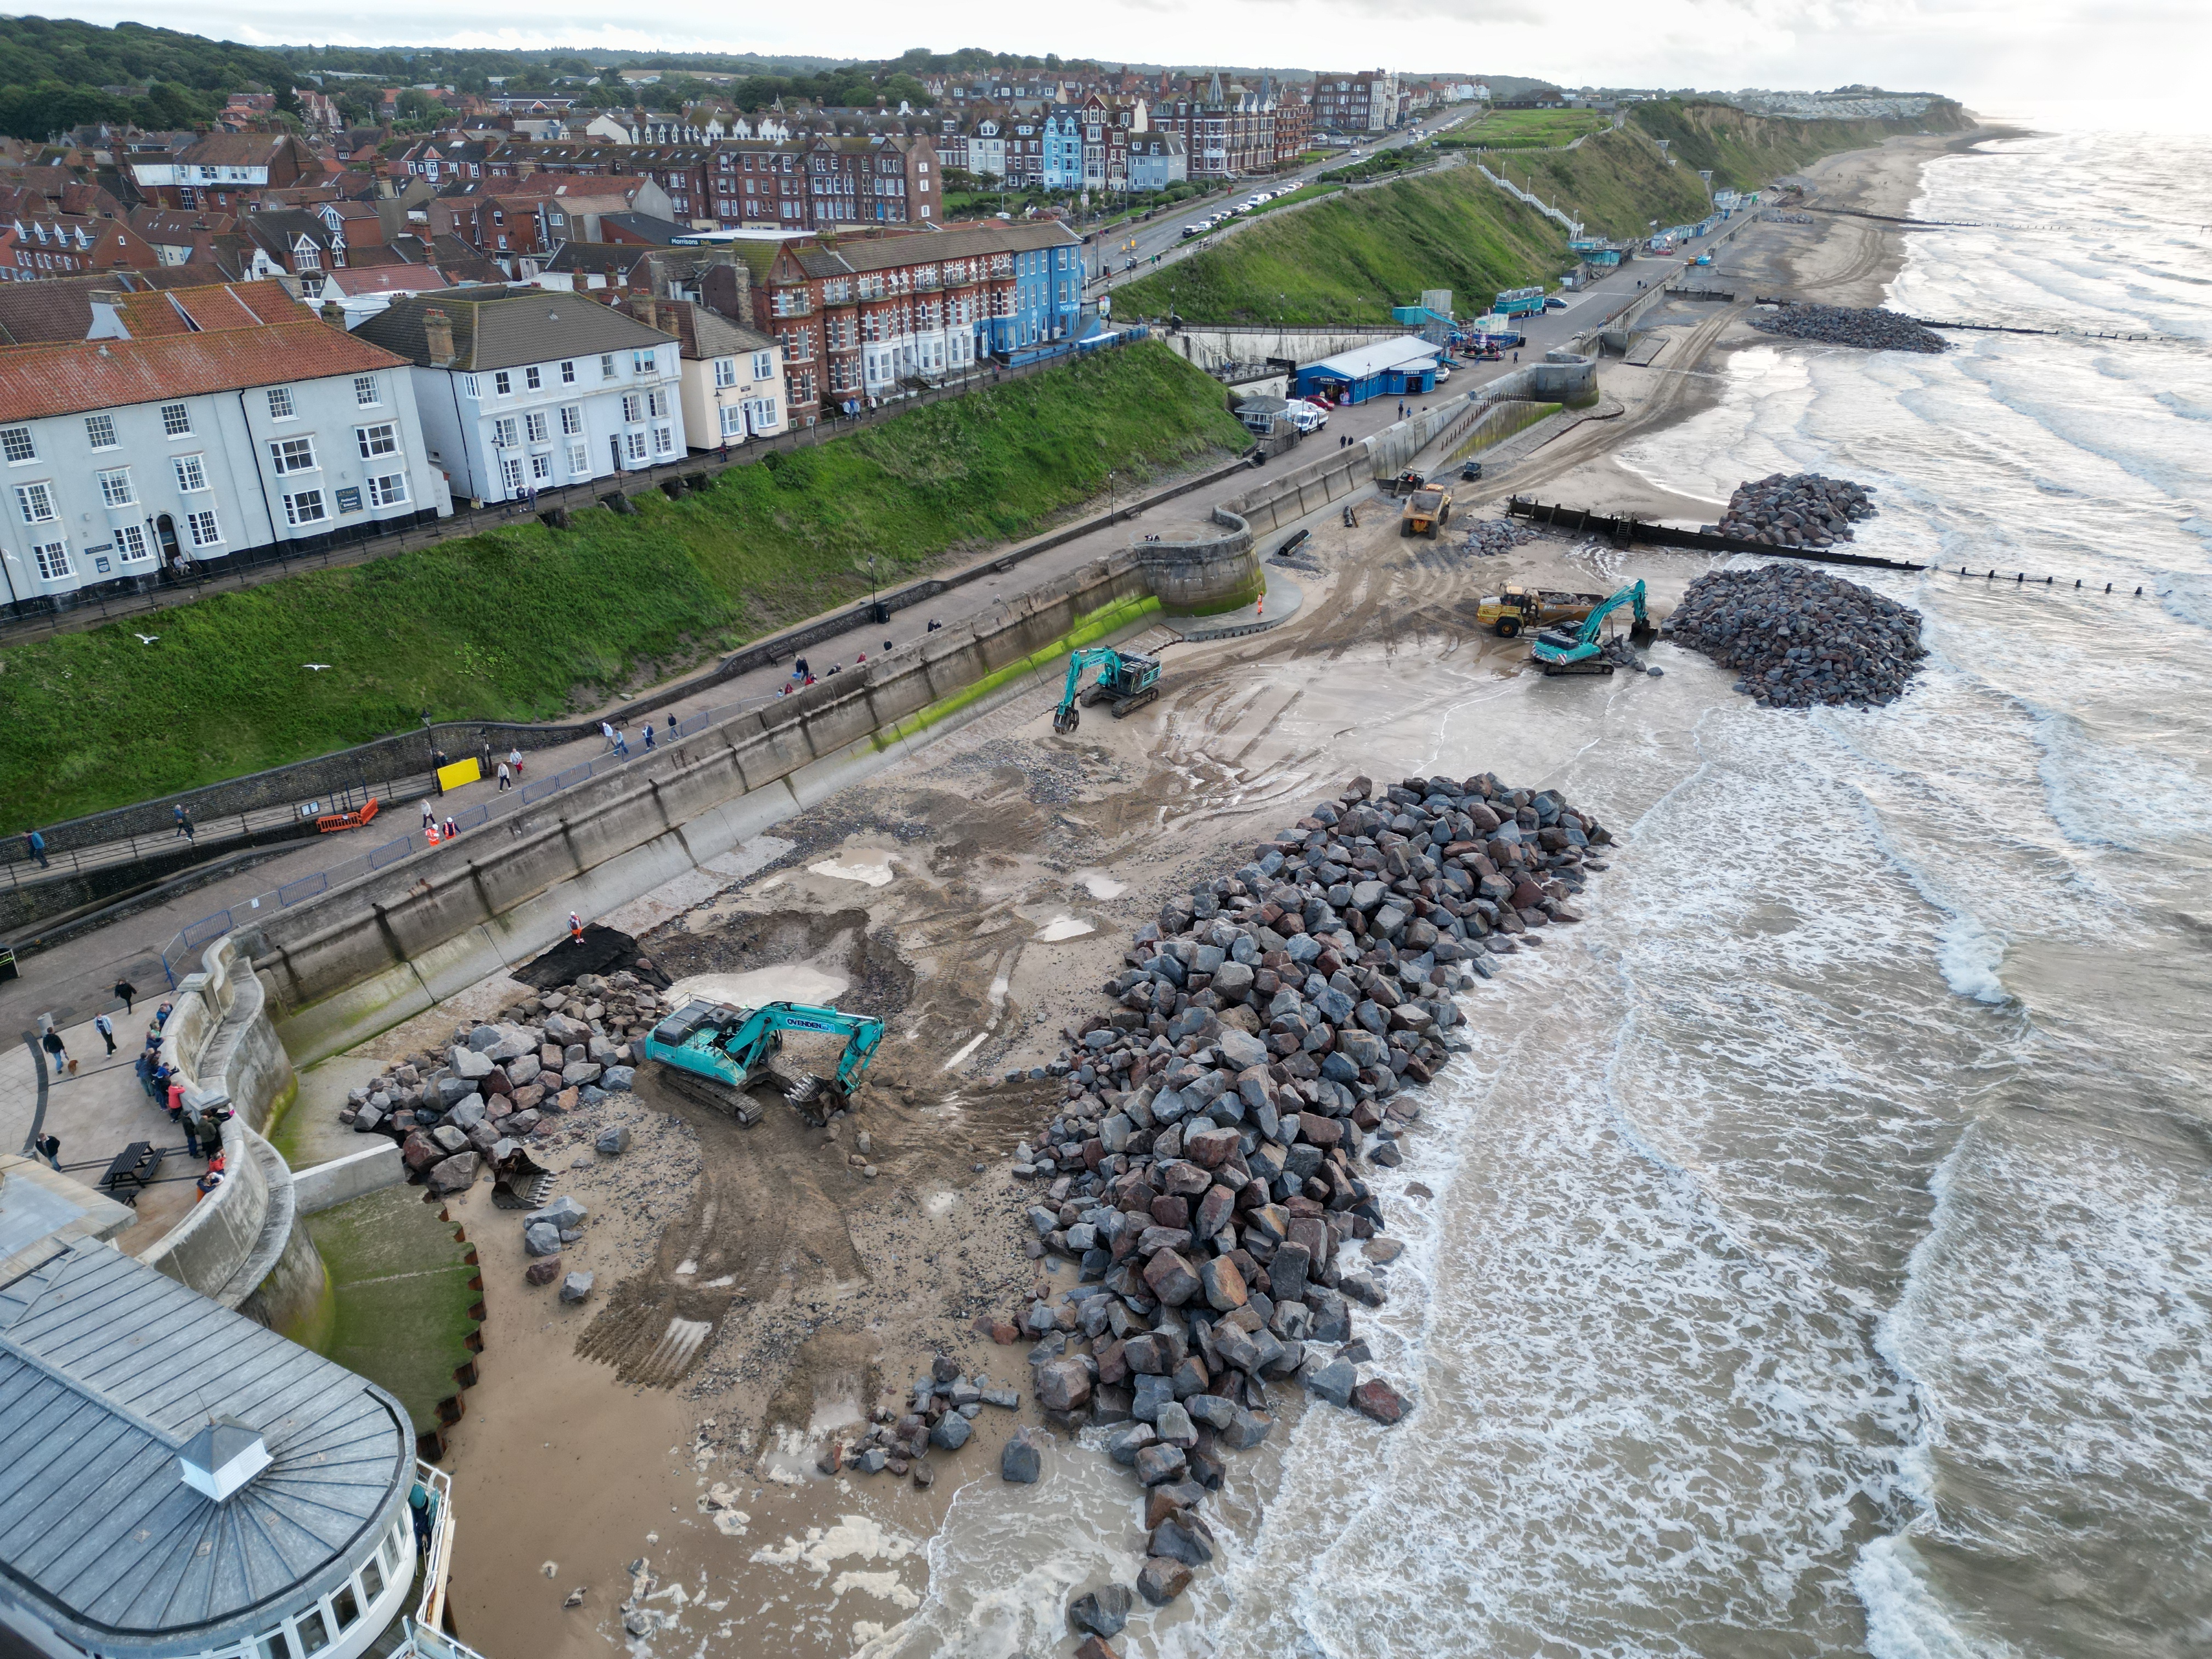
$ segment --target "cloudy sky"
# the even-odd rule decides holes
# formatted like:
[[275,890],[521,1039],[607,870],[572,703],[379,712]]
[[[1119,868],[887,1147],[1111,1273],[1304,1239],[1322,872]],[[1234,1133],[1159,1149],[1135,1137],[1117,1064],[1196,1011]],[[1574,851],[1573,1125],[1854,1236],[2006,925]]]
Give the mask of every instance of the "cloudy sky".
[[2201,125],[2212,58],[2212,0],[1107,0],[1069,7],[1042,7],[1026,0],[975,0],[944,9],[875,0],[789,9],[676,1],[629,13],[653,19],[647,29],[611,24],[599,0],[541,0],[529,7],[465,8],[466,25],[428,0],[391,0],[371,9],[345,0],[307,9],[272,0],[210,0],[190,9],[126,3],[58,9],[102,23],[125,18],[251,41],[702,49],[877,58],[922,44],[941,50],[963,46],[1125,61],[1455,70],[1536,76],[1576,84],[1826,88],[1854,82],[1954,93],[1988,113],[2024,115],[2087,100],[2152,125]]

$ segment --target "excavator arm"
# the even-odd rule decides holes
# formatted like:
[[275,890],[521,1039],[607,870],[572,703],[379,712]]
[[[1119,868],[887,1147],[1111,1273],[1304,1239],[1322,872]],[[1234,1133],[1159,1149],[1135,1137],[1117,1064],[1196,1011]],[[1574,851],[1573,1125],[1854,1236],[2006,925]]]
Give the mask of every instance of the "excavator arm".
[[1550,674],[1578,671],[1597,672],[1606,618],[1622,607],[1632,607],[1632,641],[1647,645],[1656,633],[1648,617],[1644,584],[1640,580],[1613,594],[1592,610],[1577,630],[1571,634],[1563,629],[1544,630],[1532,647],[1532,657]]
[[[1054,714],[1053,726],[1056,734],[1072,734],[1079,726],[1079,702],[1111,701],[1111,712],[1117,719],[1157,698],[1160,664],[1158,657],[1107,647],[1079,649],[1070,655],[1063,696]],[[1100,671],[1097,682],[1086,696],[1081,691],[1083,672],[1095,665]]]
[[[881,1020],[826,1007],[778,1001],[756,1010],[701,1002],[690,1003],[662,1021],[647,1038],[646,1054],[663,1065],[666,1079],[687,1094],[732,1115],[747,1126],[758,1121],[759,1109],[750,1103],[748,1091],[763,1082],[775,1085],[793,1105],[806,1109],[821,1096],[830,1097],[825,1110],[835,1110],[858,1088],[884,1034]],[[789,1030],[823,1034],[846,1038],[834,1078],[788,1078],[771,1067]]]

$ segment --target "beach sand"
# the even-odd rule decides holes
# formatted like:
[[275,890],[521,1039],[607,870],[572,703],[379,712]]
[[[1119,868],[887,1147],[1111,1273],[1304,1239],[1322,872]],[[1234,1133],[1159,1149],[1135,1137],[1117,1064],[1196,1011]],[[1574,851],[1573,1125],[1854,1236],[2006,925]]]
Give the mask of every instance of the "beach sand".
[[[997,1480],[998,1448],[1018,1421],[1036,1422],[1023,1346],[994,1344],[975,1321],[1011,1316],[1040,1273],[1009,1167],[1016,1145],[1050,1118],[1058,1086],[1004,1079],[1056,1054],[1069,1021],[1093,1011],[1131,929],[1362,766],[1359,732],[1376,719],[1419,715],[1414,676],[1376,675],[1376,694],[1413,700],[1381,710],[1336,667],[1422,653],[1453,665],[1455,685],[1523,671],[1527,649],[1476,631],[1479,599],[1506,580],[1601,589],[1613,564],[1607,550],[1549,536],[1494,559],[1396,537],[1395,509],[1377,505],[1357,528],[1317,520],[1300,615],[1277,632],[1212,646],[1170,645],[1162,702],[1120,723],[1094,710],[1072,738],[1051,735],[1048,695],[1028,694],[784,825],[715,872],[688,875],[618,917],[672,976],[782,972],[889,1024],[868,1085],[834,1138],[776,1102],[750,1131],[640,1075],[629,1153],[602,1158],[581,1128],[540,1158],[592,1215],[563,1266],[597,1275],[592,1299],[574,1307],[524,1283],[520,1219],[479,1187],[448,1206],[480,1253],[489,1317],[467,1414],[449,1435],[459,1531],[451,1599],[458,1633],[489,1653],[563,1659],[617,1646],[753,1654],[842,1654],[900,1620],[927,1586],[924,1547],[963,1481]],[[1462,514],[1488,512],[1508,491],[1694,524],[1718,506],[1655,489],[1610,459],[1625,441],[1708,406],[1727,352],[1753,340],[1743,307],[1681,304],[1657,318],[1675,340],[1650,369],[1606,362],[1601,380],[1622,413],[1574,425],[1462,496]],[[936,1352],[1023,1390],[1019,1413],[986,1407],[966,1449],[930,1457],[934,1482],[816,1473],[820,1449],[872,1409],[895,1407]],[[1869,304],[1902,261],[1904,232],[1866,221],[1751,227],[1721,267],[1739,291],[1775,282],[1802,298]],[[1808,168],[1815,203],[1903,212],[1924,161],[1958,142],[1909,140]],[[365,1047],[368,1056],[401,1054],[520,999],[524,988],[497,979]],[[1661,615],[1694,568],[1651,582]]]

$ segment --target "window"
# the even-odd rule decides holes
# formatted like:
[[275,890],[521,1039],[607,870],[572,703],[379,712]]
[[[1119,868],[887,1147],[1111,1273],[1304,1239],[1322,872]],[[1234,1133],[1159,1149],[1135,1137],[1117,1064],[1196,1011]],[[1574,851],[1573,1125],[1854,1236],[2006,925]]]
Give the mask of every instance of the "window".
[[644,417],[644,400],[639,394],[625,394],[622,400],[623,417],[625,422],[635,423],[641,422]]
[[501,396],[510,395],[512,389],[511,375],[506,369],[495,372],[494,380],[495,394]]
[[573,360],[562,362],[560,366],[562,384],[571,385],[575,383],[577,379],[576,365]]
[[525,368],[525,381],[526,388],[532,390],[540,389],[542,386],[541,369],[537,366],[531,366]]
[[363,459],[397,453],[396,427],[392,422],[356,428],[360,453]]
[[353,1586],[350,1581],[339,1588],[332,1597],[332,1606],[339,1629],[344,1631],[360,1620],[360,1605]]
[[670,411],[670,393],[665,390],[656,390],[647,394],[647,403],[649,415],[655,418],[665,418]]
[[384,1580],[377,1562],[372,1559],[363,1564],[360,1576],[365,1599],[373,1604],[382,1593]]
[[65,542],[35,544],[33,550],[40,575],[44,580],[52,580],[65,579],[73,575]]
[[396,1532],[386,1534],[378,1550],[378,1558],[387,1577],[397,1578],[403,1555],[403,1547]]
[[752,354],[751,377],[757,382],[768,380],[773,376],[773,353],[766,351],[759,351]]
[[716,387],[726,387],[733,386],[738,382],[735,360],[731,358],[719,358],[714,360],[713,383]]
[[507,458],[501,461],[501,474],[505,490],[509,495],[519,494],[523,488],[522,463],[519,458]]
[[743,437],[745,433],[744,412],[742,407],[725,407],[719,410],[720,435],[725,439]]
[[203,547],[219,544],[222,540],[216,514],[212,510],[204,510],[188,514],[186,523],[195,547]]
[[661,456],[672,455],[674,452],[672,428],[665,425],[655,427],[653,433],[653,443],[655,453]]
[[313,489],[288,495],[283,497],[288,522],[295,526],[322,522],[328,516],[322,490]]
[[525,418],[525,427],[528,441],[532,443],[544,443],[550,436],[548,415],[544,410],[531,411]]
[[127,467],[100,471],[96,475],[104,505],[112,507],[125,507],[133,503],[136,499],[131,479],[130,471]]
[[252,1638],[247,1644],[246,1659],[290,1659],[290,1652],[282,1626]]
[[533,453],[530,457],[530,470],[532,484],[543,484],[550,482],[552,476],[552,458],[550,453]]
[[600,370],[603,380],[610,380],[617,377],[616,359],[614,354],[603,354],[600,359]]
[[276,387],[270,390],[267,394],[269,414],[272,420],[293,419],[296,413],[291,392],[289,387]]
[[112,416],[105,415],[95,415],[87,418],[85,423],[90,447],[98,450],[118,447],[118,443]]
[[173,457],[173,463],[178,489],[189,494],[208,489],[204,467],[204,456],[196,453]]
[[28,427],[13,427],[0,430],[0,451],[10,465],[31,461],[37,459],[37,452]]
[[15,487],[19,513],[25,524],[38,524],[55,521],[57,515],[51,483],[40,482]]
[[518,423],[512,416],[495,421],[494,424],[494,445],[495,448],[513,448],[518,444]]
[[173,404],[162,406],[161,412],[165,435],[171,438],[191,435],[193,431],[188,406],[184,404]]
[[273,471],[280,476],[318,468],[312,438],[302,438],[270,441],[269,445]]
[[568,465],[572,477],[580,478],[586,477],[590,474],[589,450],[585,444],[571,444],[568,453]]
[[634,463],[641,463],[647,459],[647,445],[645,434],[634,431],[625,434],[625,444],[628,459]]
[[380,507],[404,505],[409,501],[407,478],[403,471],[369,478],[368,485],[369,500],[372,506]]
[[777,399],[771,398],[748,401],[748,414],[756,432],[763,432],[774,428],[779,422]]
[[462,389],[465,395],[471,400],[480,400],[481,393],[479,377],[471,374],[462,377]]
[[357,405],[362,407],[374,407],[380,403],[380,395],[377,378],[373,375],[363,375],[354,378],[353,384]]
[[137,525],[119,526],[114,532],[116,544],[123,559],[126,563],[143,561],[151,556],[143,527]]
[[641,349],[633,351],[633,373],[639,375],[649,375],[657,373],[657,354],[653,349]]
[[301,1615],[295,1624],[299,1651],[304,1657],[314,1655],[330,1644],[331,1635],[325,1615],[319,1607]]
[[583,430],[582,413],[580,406],[570,405],[562,407],[560,411],[561,430],[563,434],[571,436],[581,434]]

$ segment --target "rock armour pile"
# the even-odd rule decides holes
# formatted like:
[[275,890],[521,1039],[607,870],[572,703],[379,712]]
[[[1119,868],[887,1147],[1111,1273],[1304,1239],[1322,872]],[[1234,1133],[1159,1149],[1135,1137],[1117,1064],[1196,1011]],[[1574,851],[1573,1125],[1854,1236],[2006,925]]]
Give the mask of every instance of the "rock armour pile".
[[1741,484],[1731,496],[1727,511],[1717,524],[1705,526],[1705,532],[1770,545],[1820,548],[1855,538],[1853,523],[1874,517],[1878,510],[1870,489],[1852,482],[1812,473],[1777,474]]
[[1741,673],[1735,689],[1755,698],[1762,707],[1799,708],[1830,703],[1864,707],[1889,703],[1903,694],[1926,653],[1920,641],[1920,613],[1856,584],[1806,567],[1774,564],[1752,570],[1712,572],[1694,579],[1662,629],[1662,636]]
[[1863,309],[1811,304],[1784,305],[1775,312],[1756,312],[1750,319],[1752,327],[1771,334],[1870,349],[1889,349],[1934,354],[1948,350],[1949,343],[1911,319],[1883,308]]
[[1610,833],[1553,791],[1513,790],[1488,776],[1411,779],[1378,791],[1364,777],[1255,850],[1249,863],[1173,901],[1135,934],[1121,971],[1103,987],[1115,1008],[1067,1030],[1067,1048],[1041,1074],[1064,1081],[1065,1104],[1036,1142],[1017,1150],[1016,1172],[1044,1184],[1028,1210],[1032,1254],[1074,1261],[1080,1281],[1062,1293],[1041,1280],[1028,1309],[993,1333],[1006,1342],[1030,1337],[1036,1401],[1060,1425],[1114,1425],[1106,1449],[1147,1488],[1146,1556],[1134,1591],[1157,1605],[1172,1600],[1216,1552],[1200,1500],[1224,1480],[1224,1453],[1256,1446],[1271,1433],[1270,1389],[1293,1386],[1389,1425],[1413,1407],[1389,1381],[1365,1373],[1371,1357],[1352,1327],[1354,1306],[1381,1306],[1398,1245],[1380,1237],[1384,1218],[1368,1174],[1401,1163],[1400,1138],[1419,1114],[1407,1086],[1427,1084],[1466,1042],[1454,994],[1492,976],[1504,955],[1579,917],[1572,906]]

